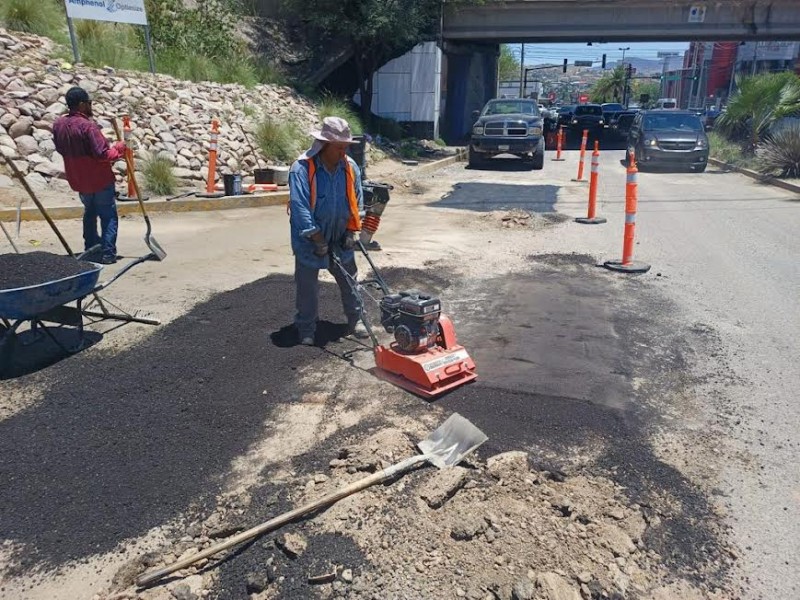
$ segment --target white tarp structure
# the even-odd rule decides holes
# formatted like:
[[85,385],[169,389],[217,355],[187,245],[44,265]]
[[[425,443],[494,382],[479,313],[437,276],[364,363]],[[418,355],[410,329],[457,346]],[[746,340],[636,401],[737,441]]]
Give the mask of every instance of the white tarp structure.
[[67,17],[71,19],[84,19],[115,22],[147,26],[145,7],[145,0],[65,0]]
[[[442,54],[435,41],[418,44],[408,53],[391,61],[382,67],[373,75],[373,95],[371,108],[374,114],[403,123],[428,124],[429,134],[438,137],[441,88]],[[360,96],[357,92],[353,100],[360,105]]]

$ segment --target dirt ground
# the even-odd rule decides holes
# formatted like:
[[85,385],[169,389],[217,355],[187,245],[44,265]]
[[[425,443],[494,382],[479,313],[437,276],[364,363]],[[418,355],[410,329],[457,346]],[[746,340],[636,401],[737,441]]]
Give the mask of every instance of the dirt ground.
[[[184,600],[198,598],[548,599],[731,599],[745,596],[736,563],[741,551],[730,539],[725,506],[716,493],[719,447],[716,431],[704,430],[697,388],[714,376],[729,382],[731,374],[722,359],[711,368],[695,358],[719,350],[713,331],[686,322],[680,308],[660,289],[661,273],[627,279],[596,268],[601,242],[567,220],[585,205],[585,186],[569,185],[566,165],[533,174],[511,160],[496,172],[464,170],[463,164],[419,177],[410,169],[392,177],[395,188],[378,237],[385,251],[372,255],[394,289],[414,287],[438,294],[478,367],[479,381],[429,403],[373,377],[371,355],[356,341],[343,338],[337,293],[328,274],[323,274],[320,348],[298,347],[292,338],[293,289],[286,217],[281,208],[156,216],[153,229],[169,255],[163,263],[146,263],[108,289],[107,298],[124,308],[160,318],[163,326],[95,324],[89,350],[64,360],[53,347],[24,347],[12,375],[0,382],[0,515],[0,598]],[[252,526],[415,453],[415,444],[455,411],[486,432],[489,440],[457,470],[425,468],[342,501],[338,505],[142,591],[131,584],[138,573],[193,553],[242,528]],[[143,252],[141,221],[131,217],[122,221],[120,251],[131,257]],[[23,240],[36,240],[36,249],[56,249],[41,223],[24,224]],[[64,232],[78,245],[79,223],[64,222]],[[606,209],[622,200],[609,185]]]

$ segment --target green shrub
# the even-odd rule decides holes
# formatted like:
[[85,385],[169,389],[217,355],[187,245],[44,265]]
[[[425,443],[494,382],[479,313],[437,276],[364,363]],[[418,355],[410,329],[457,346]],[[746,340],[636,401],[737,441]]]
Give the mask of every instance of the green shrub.
[[117,69],[144,70],[148,68],[148,62],[135,28],[129,25],[89,20],[77,20],[75,27],[82,61],[91,66],[100,67],[109,66]]
[[398,150],[401,157],[405,159],[413,159],[419,157],[419,149],[414,141],[408,140],[403,142],[402,142]]
[[145,188],[152,193],[156,195],[166,195],[173,194],[177,186],[177,181],[173,171],[173,164],[171,159],[167,156],[157,153],[152,153],[143,163],[143,173],[145,181]]
[[47,36],[61,42],[66,41],[64,4],[55,0],[0,0],[0,19],[8,29]]
[[760,172],[781,177],[800,178],[800,123],[795,122],[780,128],[768,136],[759,148],[757,161]]
[[732,165],[741,166],[748,162],[743,153],[741,145],[728,139],[722,134],[715,131],[708,132],[709,144],[709,151],[711,156],[717,159]]
[[257,61],[254,65],[256,76],[258,81],[263,84],[288,85],[288,80],[284,73],[273,63],[263,59]]
[[436,144],[441,147],[446,147],[447,145],[447,143],[441,138],[437,138],[435,141]]
[[292,163],[302,151],[308,139],[298,124],[290,121],[280,122],[266,118],[259,123],[255,134],[257,145],[265,157],[279,160],[285,163]]
[[318,102],[318,108],[321,119],[332,116],[343,118],[348,122],[354,135],[360,135],[364,133],[364,127],[360,118],[353,109],[348,101],[344,99],[337,98],[331,95],[324,95]]

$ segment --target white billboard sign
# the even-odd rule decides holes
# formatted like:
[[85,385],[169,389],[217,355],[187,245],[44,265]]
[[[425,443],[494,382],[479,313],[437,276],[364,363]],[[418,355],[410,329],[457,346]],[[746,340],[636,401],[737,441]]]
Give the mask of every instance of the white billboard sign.
[[73,19],[85,19],[123,23],[138,25],[147,25],[145,6],[145,0],[65,0],[67,17]]

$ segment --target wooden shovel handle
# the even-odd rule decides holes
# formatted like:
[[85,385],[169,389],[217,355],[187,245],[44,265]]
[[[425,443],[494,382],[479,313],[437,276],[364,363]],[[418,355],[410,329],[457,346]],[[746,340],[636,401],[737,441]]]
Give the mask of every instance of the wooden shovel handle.
[[[145,219],[149,219],[142,199],[142,195],[139,188],[130,154],[126,147],[124,154],[128,175],[132,184],[142,213]],[[111,118],[112,124],[118,142],[124,140],[116,118]]]
[[138,586],[145,586],[169,574],[189,566],[200,560],[214,555],[224,550],[286,524],[300,517],[332,504],[344,498],[369,487],[403,473],[427,460],[426,455],[418,455],[352,483],[334,492],[238,534],[189,557],[157,570],[146,573],[138,578],[136,582]]

